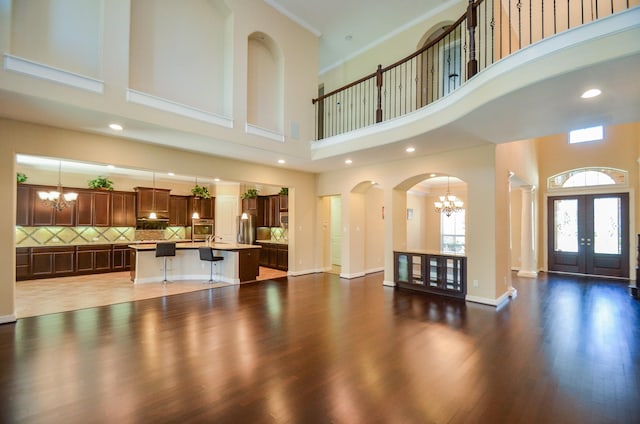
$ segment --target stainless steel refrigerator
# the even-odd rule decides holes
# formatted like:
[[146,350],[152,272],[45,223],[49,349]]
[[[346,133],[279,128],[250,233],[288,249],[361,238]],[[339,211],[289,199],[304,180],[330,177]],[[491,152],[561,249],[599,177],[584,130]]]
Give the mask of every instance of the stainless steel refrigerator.
[[256,229],[255,225],[256,221],[256,216],[244,213],[242,215],[237,217],[237,239],[238,243],[247,244],[254,244],[255,238]]

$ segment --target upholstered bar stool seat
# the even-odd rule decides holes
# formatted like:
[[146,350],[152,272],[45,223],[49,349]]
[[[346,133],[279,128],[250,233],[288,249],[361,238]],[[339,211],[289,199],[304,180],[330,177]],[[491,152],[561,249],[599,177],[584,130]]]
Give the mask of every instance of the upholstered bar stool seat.
[[176,254],[176,242],[161,242],[157,243],[155,257],[163,257],[163,261],[164,277],[162,283],[167,284],[167,257],[174,257]]
[[212,247],[203,247],[198,247],[200,260],[206,261],[210,262],[210,274],[209,283],[213,283],[213,268],[214,262],[216,262],[224,260],[224,257],[220,256],[214,256]]

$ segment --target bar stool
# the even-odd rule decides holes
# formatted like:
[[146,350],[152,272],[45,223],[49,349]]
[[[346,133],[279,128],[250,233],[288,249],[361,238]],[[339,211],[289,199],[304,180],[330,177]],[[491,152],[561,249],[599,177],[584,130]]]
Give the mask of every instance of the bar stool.
[[198,248],[200,260],[206,261],[210,261],[210,277],[208,283],[213,283],[213,268],[214,262],[216,262],[224,260],[224,257],[220,256],[213,256],[213,250],[211,247],[207,247],[203,246]]
[[167,284],[167,257],[174,257],[176,254],[176,242],[161,242],[156,244],[156,250],[155,257],[163,257],[164,262],[163,266],[164,272],[164,278],[162,282],[163,284]]

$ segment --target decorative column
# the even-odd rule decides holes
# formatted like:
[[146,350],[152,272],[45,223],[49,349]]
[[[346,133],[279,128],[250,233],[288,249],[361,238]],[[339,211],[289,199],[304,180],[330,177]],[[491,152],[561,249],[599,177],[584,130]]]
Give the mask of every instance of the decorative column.
[[521,261],[520,270],[517,275],[521,277],[528,277],[533,278],[537,277],[535,254],[533,242],[533,234],[534,230],[533,219],[533,194],[535,190],[535,186],[520,186],[522,192],[521,219]]

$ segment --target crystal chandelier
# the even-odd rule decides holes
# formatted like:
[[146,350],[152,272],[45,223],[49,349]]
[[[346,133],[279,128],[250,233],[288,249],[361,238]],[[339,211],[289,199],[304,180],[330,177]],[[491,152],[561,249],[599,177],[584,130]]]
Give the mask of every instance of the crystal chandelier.
[[51,207],[59,212],[68,207],[69,207],[76,201],[78,194],[73,192],[64,193],[61,184],[61,161],[59,161],[59,170],[57,190],[48,192],[42,191],[38,191],[38,196],[42,203]]
[[463,202],[454,195],[450,194],[450,184],[449,177],[447,177],[447,191],[445,195],[439,197],[439,201],[434,202],[435,210],[438,213],[444,213],[448,217],[454,213],[459,211],[463,209]]

